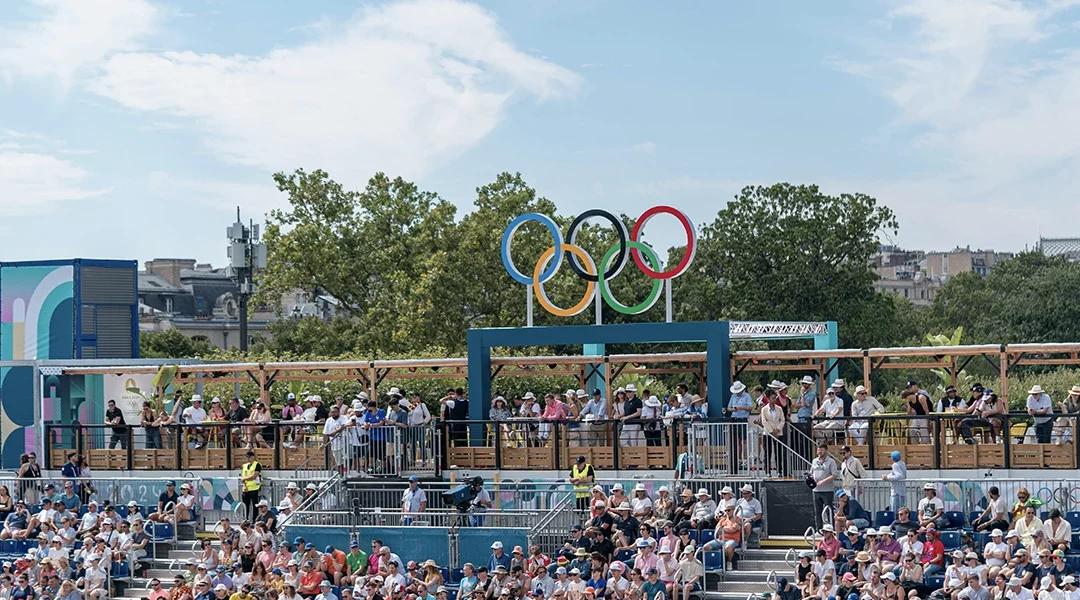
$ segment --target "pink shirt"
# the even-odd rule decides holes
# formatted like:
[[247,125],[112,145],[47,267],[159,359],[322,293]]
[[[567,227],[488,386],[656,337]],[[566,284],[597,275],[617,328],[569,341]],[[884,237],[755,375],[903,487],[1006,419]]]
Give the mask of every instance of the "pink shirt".
[[825,551],[827,559],[831,560],[835,559],[841,547],[841,543],[839,539],[834,536],[831,541],[821,540],[818,545],[818,549],[821,549]]
[[634,567],[640,570],[643,574],[648,572],[649,569],[656,567],[658,556],[654,553],[650,553],[648,556],[640,555],[635,559]]
[[565,403],[557,400],[554,400],[546,406],[542,414],[542,418],[549,420],[560,420],[566,418],[567,411]]

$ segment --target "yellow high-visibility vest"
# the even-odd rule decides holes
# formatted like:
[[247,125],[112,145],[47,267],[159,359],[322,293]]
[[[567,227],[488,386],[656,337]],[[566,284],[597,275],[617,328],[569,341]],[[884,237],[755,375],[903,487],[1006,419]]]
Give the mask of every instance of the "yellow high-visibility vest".
[[[571,474],[573,478],[585,478],[592,469],[591,463],[585,463],[579,471],[577,464],[573,465]],[[588,498],[590,495],[591,483],[577,483],[575,486],[575,496],[578,498]]]
[[[253,460],[253,461],[243,464],[241,470],[241,477],[248,477],[256,473],[256,467],[260,466],[258,462]],[[255,491],[261,489],[261,477],[256,477],[252,479],[242,481],[245,491]]]

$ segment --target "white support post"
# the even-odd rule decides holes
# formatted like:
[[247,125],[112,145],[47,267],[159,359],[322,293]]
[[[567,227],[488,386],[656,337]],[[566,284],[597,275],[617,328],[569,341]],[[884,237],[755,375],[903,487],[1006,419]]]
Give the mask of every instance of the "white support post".
[[527,327],[533,327],[533,284],[526,285],[527,322]]
[[672,315],[672,279],[666,279],[664,283],[665,287],[666,313],[666,322],[670,323],[673,320]]

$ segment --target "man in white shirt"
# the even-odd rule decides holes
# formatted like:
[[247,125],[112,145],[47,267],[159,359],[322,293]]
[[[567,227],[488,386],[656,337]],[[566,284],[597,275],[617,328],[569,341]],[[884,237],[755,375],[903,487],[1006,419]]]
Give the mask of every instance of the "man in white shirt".
[[760,527],[763,514],[762,506],[759,500],[754,497],[754,491],[752,486],[746,484],[740,490],[742,496],[735,504],[735,510],[736,516],[743,522],[742,545],[745,547],[750,537],[751,531],[754,527]]
[[979,516],[974,522],[976,531],[982,531],[996,529],[1003,530],[1009,528],[1008,515],[1008,506],[1006,501],[1001,495],[997,486],[991,486],[988,491],[988,504],[982,515]]
[[1003,540],[1003,532],[999,529],[994,529],[991,533],[991,541],[987,542],[984,548],[983,554],[986,564],[990,567],[1001,567],[1006,564],[1008,557],[1008,546]]
[[942,500],[936,496],[936,487],[934,483],[927,482],[923,487],[925,497],[919,501],[918,508],[918,519],[921,527],[935,526],[939,531],[945,529],[948,525],[948,520],[944,515],[944,504]]
[[1071,525],[1067,520],[1062,517],[1059,509],[1055,508],[1050,511],[1047,521],[1043,523],[1043,530],[1049,543],[1053,547],[1064,551],[1068,551],[1072,540],[1072,530]]
[[332,406],[330,410],[330,414],[325,423],[323,431],[324,441],[329,441],[335,462],[339,467],[345,465],[346,453],[348,449],[347,438],[343,430],[346,423],[345,417],[340,414],[337,406]]
[[417,476],[411,476],[409,479],[409,486],[403,493],[401,504],[403,514],[401,520],[401,526],[410,526],[417,513],[425,512],[427,505],[426,493],[419,485],[419,480]]
[[[884,408],[876,398],[870,395],[864,386],[860,385],[855,388],[855,398],[851,407],[851,416],[856,417],[867,417],[884,412]],[[857,445],[865,445],[869,420],[862,419],[850,422],[849,429],[856,441]]]
[[1062,584],[1062,588],[1064,592],[1064,596],[1065,600],[1080,600],[1080,590],[1077,585],[1076,578],[1071,575],[1063,577]]
[[[202,423],[206,420],[207,414],[202,405],[202,397],[198,394],[192,395],[191,406],[184,409],[182,415],[184,423],[190,425],[198,425]],[[207,443],[201,427],[195,427],[188,430],[195,436],[196,444],[195,448],[201,448]]]
[[783,409],[778,404],[776,390],[770,389],[762,396],[764,403],[760,411],[760,420],[761,426],[767,435],[762,441],[764,448],[764,468],[767,473],[773,473],[770,463],[775,459],[776,466],[775,471],[782,475],[786,475],[784,462],[777,443],[785,439],[786,416]]
[[1007,590],[1005,596],[1009,600],[1034,600],[1034,597],[1032,593],[1028,588],[1024,587],[1020,578],[1016,577],[1012,577],[1008,582]]
[[1036,384],[1028,391],[1029,395],[1026,401],[1027,413],[1034,417],[1037,443],[1044,444],[1050,444],[1053,424],[1053,410],[1051,397],[1042,389],[1040,385]]

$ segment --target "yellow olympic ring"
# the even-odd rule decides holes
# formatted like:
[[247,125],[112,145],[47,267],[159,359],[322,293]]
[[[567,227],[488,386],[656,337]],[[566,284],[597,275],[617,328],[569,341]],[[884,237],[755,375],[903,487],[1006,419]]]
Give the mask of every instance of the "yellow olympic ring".
[[[535,265],[532,282],[535,288],[535,294],[540,306],[555,316],[567,317],[579,314],[590,304],[594,297],[595,282],[589,281],[584,295],[580,302],[571,308],[565,309],[560,308],[551,303],[547,297],[541,281],[541,275],[550,260],[554,257],[556,250],[555,245],[546,249]],[[581,248],[575,245],[563,244],[559,247],[561,252],[570,252],[584,263],[588,274],[593,275],[596,271],[592,258]]]

